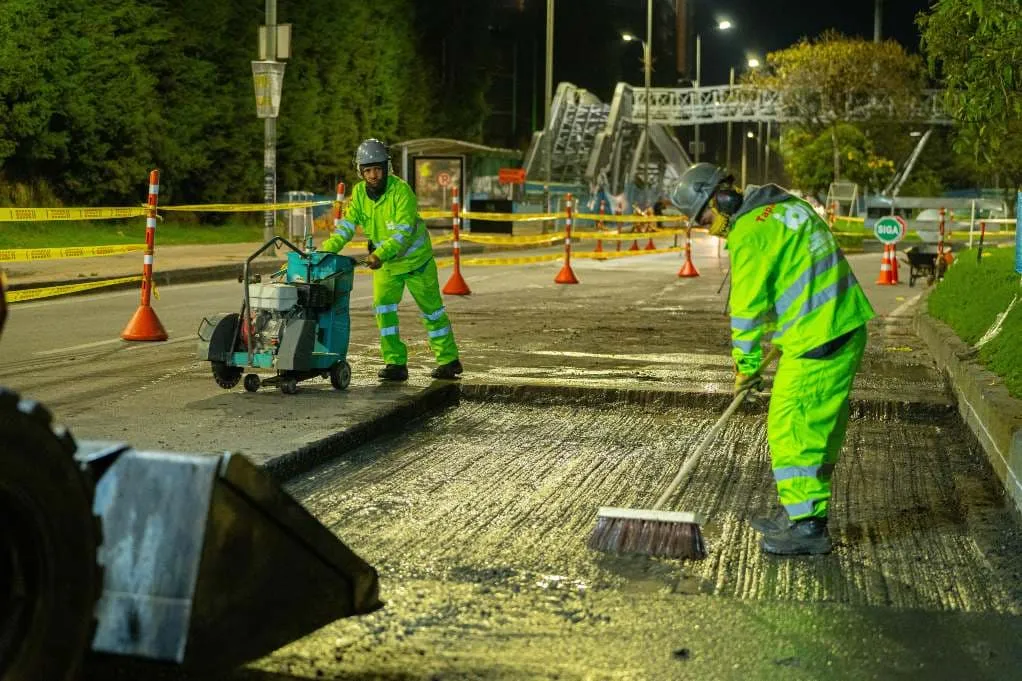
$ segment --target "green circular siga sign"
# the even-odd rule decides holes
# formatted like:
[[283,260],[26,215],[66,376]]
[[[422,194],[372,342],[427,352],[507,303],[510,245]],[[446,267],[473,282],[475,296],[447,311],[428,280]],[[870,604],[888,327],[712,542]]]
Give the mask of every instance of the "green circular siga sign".
[[874,233],[877,239],[885,244],[891,244],[896,243],[904,238],[906,231],[906,223],[900,216],[886,216],[877,220],[874,226]]

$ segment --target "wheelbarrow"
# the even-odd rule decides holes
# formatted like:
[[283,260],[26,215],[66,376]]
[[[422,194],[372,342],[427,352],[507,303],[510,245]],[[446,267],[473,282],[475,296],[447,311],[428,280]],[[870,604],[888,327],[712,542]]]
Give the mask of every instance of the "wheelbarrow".
[[942,279],[948,265],[952,259],[950,246],[945,242],[943,255],[939,257],[938,247],[934,244],[924,244],[907,248],[903,251],[908,260],[903,260],[909,267],[909,285],[913,287],[916,280],[925,277],[929,286],[936,280]]

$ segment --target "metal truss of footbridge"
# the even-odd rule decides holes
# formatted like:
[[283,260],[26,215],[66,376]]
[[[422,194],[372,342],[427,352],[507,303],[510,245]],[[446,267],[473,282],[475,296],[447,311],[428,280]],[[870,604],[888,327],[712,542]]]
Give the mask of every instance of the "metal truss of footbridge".
[[[604,103],[591,93],[570,83],[560,83],[552,102],[548,128],[535,132],[525,160],[526,175],[537,180],[546,179],[548,153],[550,157],[550,182],[584,184],[617,194],[626,190],[627,186],[647,182],[657,192],[669,187],[692,162],[673,130],[674,127],[733,122],[772,122],[781,124],[795,120],[790,105],[779,93],[746,85],[692,88],[650,88],[649,164],[644,163],[647,94],[644,88],[618,83],[611,104]],[[946,125],[952,122],[944,110],[940,91],[926,91],[909,107],[881,94],[848,98],[840,119],[849,120],[883,117],[932,125]],[[811,104],[812,93],[806,93],[804,104]]]

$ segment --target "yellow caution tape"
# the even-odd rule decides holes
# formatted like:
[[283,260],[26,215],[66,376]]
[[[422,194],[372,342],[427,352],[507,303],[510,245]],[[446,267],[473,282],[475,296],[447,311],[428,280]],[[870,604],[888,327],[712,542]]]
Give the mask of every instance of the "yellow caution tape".
[[469,232],[460,234],[461,240],[485,244],[504,245],[546,245],[557,242],[563,241],[564,237],[563,233],[540,235],[512,236],[490,235],[478,234]]
[[461,214],[463,218],[467,219],[485,221],[510,221],[521,222],[548,221],[566,218],[566,213],[548,213],[538,214],[516,213],[502,213],[480,212],[466,211]]
[[623,232],[619,234],[615,232],[602,232],[580,231],[572,233],[573,238],[582,239],[588,239],[612,241],[623,241],[653,238],[657,238],[685,234],[687,230],[682,229],[678,230],[658,230],[650,232]]
[[126,207],[124,208],[0,208],[0,222],[66,221],[76,221],[131,218],[146,215],[146,209],[142,207]]
[[[563,253],[558,252],[533,256],[527,256],[507,258],[461,258],[461,266],[500,266],[549,262],[563,259]],[[447,258],[437,261],[437,267],[445,267],[450,265],[454,262],[452,258]]]
[[667,247],[669,248],[631,251],[605,251],[601,252],[591,251],[578,252],[572,253],[573,257],[592,259],[605,259],[631,257],[669,253],[675,253],[681,251],[681,247]]
[[438,245],[453,241],[453,233],[448,232],[441,235],[431,236],[431,243],[434,245]]
[[453,211],[437,210],[424,210],[419,212],[419,216],[427,220],[432,219],[453,218]]
[[687,219],[682,216],[671,215],[669,216],[648,216],[637,214],[624,215],[608,214],[598,214],[581,213],[574,215],[574,219],[599,222],[642,223],[686,222]]
[[329,200],[263,204],[212,204],[190,205],[177,205],[159,206],[159,211],[215,212],[259,212],[283,210],[333,205],[335,201]]
[[145,244],[132,244],[128,245],[114,245],[87,247],[47,248],[27,249],[0,249],[0,262],[12,262],[93,257],[105,256],[146,250]]
[[20,290],[7,292],[7,299],[11,302],[19,302],[57,296],[130,282],[142,280],[142,275],[99,281],[42,288]]

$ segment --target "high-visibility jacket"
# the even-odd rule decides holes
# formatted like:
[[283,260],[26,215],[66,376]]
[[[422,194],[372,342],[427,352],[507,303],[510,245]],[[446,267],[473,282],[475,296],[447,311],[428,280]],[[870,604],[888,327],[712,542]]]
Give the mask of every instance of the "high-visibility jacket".
[[354,236],[356,225],[360,225],[366,235],[375,245],[374,253],[383,263],[382,269],[389,274],[403,274],[423,267],[433,256],[430,238],[424,222],[417,213],[417,199],[411,187],[404,180],[388,174],[386,187],[382,195],[375,202],[368,196],[364,180],[356,184],[343,218],[333,235],[322,243],[320,250],[338,253]]
[[797,357],[865,324],[875,314],[827,224],[809,204],[774,185],[766,185],[747,192],[728,237],[732,279],[731,299],[732,355],[740,373],[750,374],[758,370],[762,359],[761,341],[766,333],[773,332],[771,343],[791,357]]

